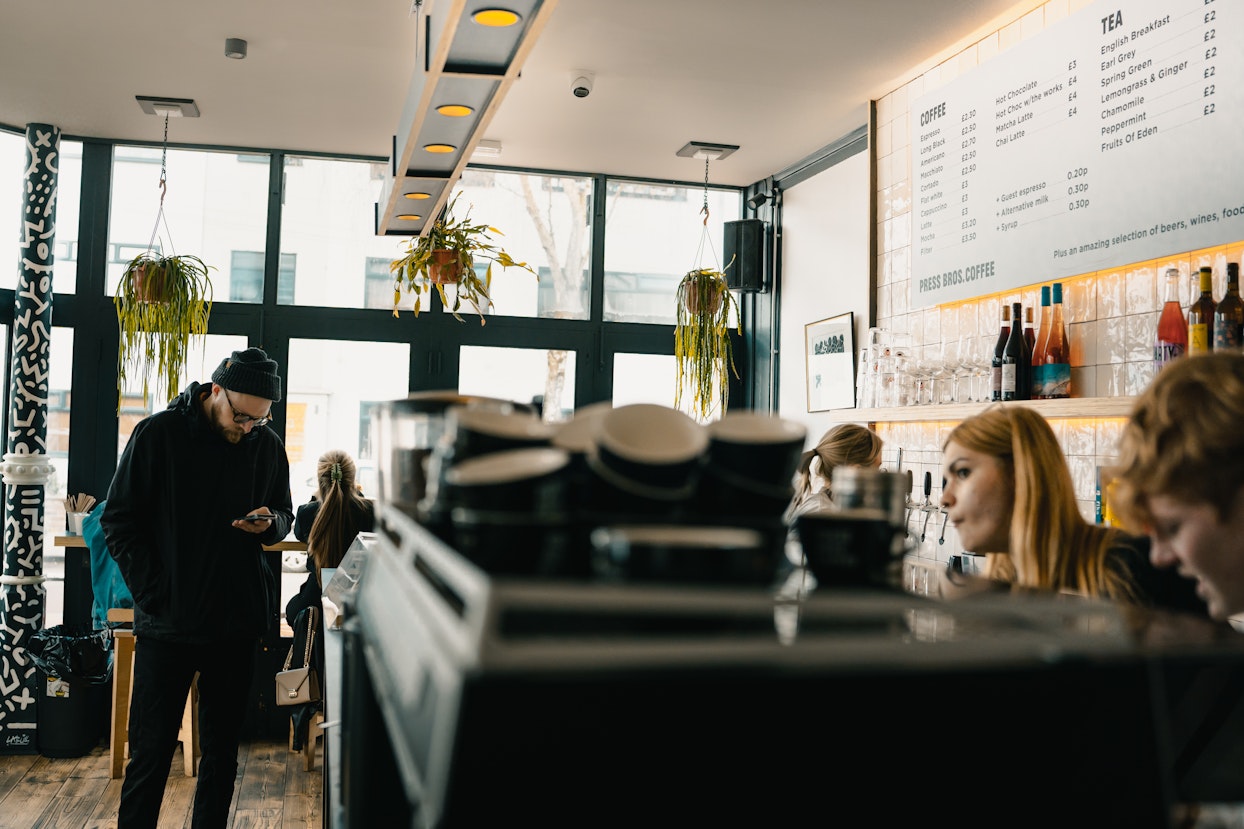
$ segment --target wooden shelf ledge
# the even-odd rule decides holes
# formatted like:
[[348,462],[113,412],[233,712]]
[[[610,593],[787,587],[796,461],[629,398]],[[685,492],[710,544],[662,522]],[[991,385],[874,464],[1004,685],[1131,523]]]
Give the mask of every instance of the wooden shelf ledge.
[[832,410],[829,414],[831,422],[879,423],[886,422],[959,421],[979,413],[990,406],[1025,406],[1035,409],[1047,418],[1124,418],[1129,416],[1136,398],[1131,396],[1070,399],[1015,401],[1000,403],[978,403],[942,404],[888,408],[864,408]]

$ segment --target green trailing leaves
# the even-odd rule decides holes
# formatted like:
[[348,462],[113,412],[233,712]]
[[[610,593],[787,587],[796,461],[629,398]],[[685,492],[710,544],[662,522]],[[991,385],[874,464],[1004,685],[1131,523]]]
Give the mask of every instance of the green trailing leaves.
[[148,402],[152,385],[163,386],[170,395],[177,391],[176,386],[185,367],[191,337],[204,338],[207,333],[213,297],[207,266],[200,258],[190,255],[163,257],[148,251],[137,256],[127,264],[114,297],[119,329],[118,370],[118,413],[127,377],[142,376],[144,406]]
[[[517,267],[539,276],[526,262],[517,261],[494,241],[493,235],[504,236],[499,230],[486,224],[472,223],[469,208],[461,219],[454,217],[453,212],[459,193],[450,201],[442,219],[434,224],[427,234],[407,240],[404,256],[391,262],[390,270],[395,276],[394,317],[398,316],[402,290],[414,295],[413,310],[416,318],[421,310],[421,294],[435,288],[444,307],[450,310],[456,319],[463,321],[458,312],[465,302],[480,318],[481,325],[485,324],[484,309],[490,302],[493,263],[505,269]],[[482,280],[474,269],[476,258],[486,259],[489,263]],[[444,284],[457,284],[457,291],[453,303],[448,302]],[[449,269],[453,275],[442,275],[442,269]]]
[[675,355],[677,367],[677,381],[674,407],[682,409],[684,392],[691,393],[690,411],[704,421],[718,406],[724,415],[728,403],[729,380],[727,366],[735,377],[739,376],[733,360],[729,321],[732,307],[739,321],[737,331],[741,335],[741,318],[735,297],[729,290],[723,272],[714,269],[700,268],[685,273],[677,289],[677,319],[675,331]]

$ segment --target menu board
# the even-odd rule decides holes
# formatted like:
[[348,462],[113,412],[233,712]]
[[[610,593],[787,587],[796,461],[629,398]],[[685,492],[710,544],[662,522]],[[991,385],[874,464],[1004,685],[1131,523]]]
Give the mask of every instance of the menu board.
[[1244,51],[1238,35],[1244,28],[1244,4],[1227,0],[1116,0],[1093,3],[915,101],[911,108],[912,255],[911,306],[917,308],[1244,239]]

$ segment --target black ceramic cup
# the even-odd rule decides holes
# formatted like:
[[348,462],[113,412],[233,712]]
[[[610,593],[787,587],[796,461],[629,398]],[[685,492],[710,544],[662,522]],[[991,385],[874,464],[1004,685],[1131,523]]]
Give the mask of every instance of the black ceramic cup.
[[747,585],[770,585],[775,580],[780,553],[767,543],[762,533],[750,528],[682,525],[618,525],[598,528],[591,533],[593,574],[604,581]]
[[450,509],[459,508],[492,512],[517,513],[549,519],[564,516],[566,512],[565,487],[569,456],[565,451],[549,447],[536,447],[495,452],[466,460],[451,467],[445,477],[445,499]]
[[727,412],[727,413],[706,427],[709,439],[706,451],[707,466],[725,471],[727,477],[734,477],[753,482],[760,488],[788,489],[797,469],[808,431],[803,424],[768,414],[750,411]]
[[795,527],[807,567],[816,578],[819,585],[830,588],[845,587],[861,587],[891,589],[901,589],[901,566],[904,552],[901,541],[901,531],[886,519],[870,511],[854,512],[848,511],[806,513],[796,519]]
[[708,442],[708,435],[705,428],[687,415],[675,409],[654,404],[631,404],[613,409],[602,417],[597,435],[595,457],[599,464],[623,479],[641,486],[670,490],[688,489],[693,485]]

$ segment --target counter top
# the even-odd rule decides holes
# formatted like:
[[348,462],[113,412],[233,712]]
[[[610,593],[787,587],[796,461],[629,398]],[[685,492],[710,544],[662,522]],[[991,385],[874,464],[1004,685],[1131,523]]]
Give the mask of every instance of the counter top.
[[[296,540],[283,540],[270,545],[265,544],[263,549],[271,551],[307,551],[307,543]],[[54,545],[60,547],[87,547],[84,536],[72,535],[59,535],[54,537]]]

